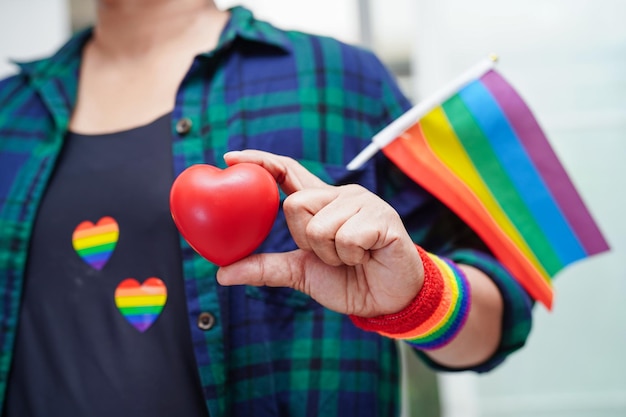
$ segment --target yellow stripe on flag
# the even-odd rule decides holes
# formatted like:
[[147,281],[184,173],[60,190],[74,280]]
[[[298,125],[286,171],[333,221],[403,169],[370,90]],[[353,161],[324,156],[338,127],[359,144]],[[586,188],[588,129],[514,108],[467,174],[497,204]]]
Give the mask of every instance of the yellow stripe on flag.
[[438,106],[419,121],[426,140],[431,149],[444,164],[472,190],[503,231],[515,244],[544,277],[549,282],[548,274],[519,232],[502,209],[482,179],[450,124],[442,108]]

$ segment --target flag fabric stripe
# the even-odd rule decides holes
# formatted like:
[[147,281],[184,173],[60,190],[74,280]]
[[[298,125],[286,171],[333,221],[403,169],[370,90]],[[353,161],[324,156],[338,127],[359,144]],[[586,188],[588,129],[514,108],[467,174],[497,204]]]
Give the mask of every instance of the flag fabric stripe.
[[495,71],[489,71],[480,79],[486,88],[491,92],[514,129],[537,168],[546,185],[557,201],[565,217],[581,241],[587,255],[592,255],[609,250],[608,245],[557,157],[549,142],[531,111],[520,96],[502,76]]
[[[420,122],[423,134],[431,149],[440,160],[459,178],[463,177],[465,183],[475,194],[484,206],[484,210],[490,213],[496,223],[512,240],[537,268],[541,268],[541,265],[517,229],[512,223],[491,192],[476,169],[465,149],[454,132],[442,108],[438,107],[425,116]],[[436,140],[428,140],[428,138],[436,138]]]
[[549,274],[552,275],[562,268],[562,264],[536,220],[520,198],[508,176],[501,166],[497,162],[493,150],[471,114],[459,96],[455,95],[441,105],[444,110],[459,139],[477,168],[481,176],[511,220],[516,226],[530,247],[534,248],[535,252]]
[[349,169],[355,169],[372,154],[372,146],[378,146],[406,174],[445,204],[470,226],[534,299],[551,308],[553,297],[551,279],[566,266],[577,260],[608,250],[608,245],[528,107],[512,87],[491,67],[482,65],[481,73],[472,70],[437,94],[414,107],[374,137],[373,143],[348,164]]
[[552,196],[508,121],[491,95],[480,81],[471,83],[460,91],[459,95],[480,127],[503,171],[507,173],[513,185],[514,189],[537,222],[559,258],[562,266],[566,265],[585,256],[585,252],[575,234]]
[[446,167],[429,148],[421,132],[421,126],[417,124],[412,127],[402,136],[402,140],[395,140],[381,150],[412,179],[423,186],[427,190],[451,207],[466,207],[462,210],[457,213],[464,221],[473,226],[479,235],[493,251],[495,256],[499,258],[507,257],[506,265],[533,298],[540,301],[546,306],[551,307],[553,296],[552,289],[547,279],[547,274],[543,268],[536,268],[512,241],[497,225],[478,199],[465,184]]

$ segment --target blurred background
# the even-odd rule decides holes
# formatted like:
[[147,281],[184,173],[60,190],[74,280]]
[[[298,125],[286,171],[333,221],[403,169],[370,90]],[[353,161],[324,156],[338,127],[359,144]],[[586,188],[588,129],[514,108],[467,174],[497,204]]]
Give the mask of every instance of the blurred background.
[[[286,0],[218,0],[221,8],[243,3],[259,16],[281,27],[328,35],[374,50],[396,75],[403,91],[415,103],[494,51],[500,55],[499,70],[529,103],[612,247],[612,251],[571,266],[555,278],[556,298],[552,313],[539,306],[535,309],[535,325],[526,347],[508,359],[500,368],[486,375],[461,374],[433,375],[410,356],[405,362],[404,413],[409,416],[613,417],[626,416],[626,224],[623,217],[626,212],[626,32],[626,3],[622,0],[537,0],[515,1],[479,0],[322,0],[302,2]],[[16,71],[8,59],[28,60],[52,53],[73,31],[91,24],[96,0],[0,0],[0,77]]]

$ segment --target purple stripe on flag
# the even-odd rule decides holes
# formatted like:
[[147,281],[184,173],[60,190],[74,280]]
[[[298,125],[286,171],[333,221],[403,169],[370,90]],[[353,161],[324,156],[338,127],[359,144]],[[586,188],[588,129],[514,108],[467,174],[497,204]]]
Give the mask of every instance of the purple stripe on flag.
[[[558,203],[545,185],[545,180],[526,151],[507,117],[491,93],[482,82],[475,82],[466,86],[458,93],[484,134],[487,141],[497,161],[509,177],[519,197],[532,215],[564,266],[587,256],[586,252],[574,230],[564,217]],[[498,195],[494,189],[494,195]]]
[[553,150],[542,130],[529,108],[508,82],[501,77],[496,71],[489,71],[480,79],[490,91],[507,117],[529,155],[561,209],[565,217],[580,240],[587,254],[592,255],[608,250],[608,245]]

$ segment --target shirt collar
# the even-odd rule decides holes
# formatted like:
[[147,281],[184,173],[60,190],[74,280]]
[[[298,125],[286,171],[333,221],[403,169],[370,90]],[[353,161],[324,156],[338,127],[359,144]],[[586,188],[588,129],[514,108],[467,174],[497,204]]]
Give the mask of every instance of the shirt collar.
[[91,36],[92,32],[92,28],[88,28],[73,35],[68,42],[64,45],[53,55],[47,58],[28,62],[13,62],[20,68],[22,72],[35,78],[44,77],[53,77],[61,74],[69,69],[77,68],[81,56],[81,52],[85,44]]
[[251,11],[241,6],[238,6],[230,9],[231,17],[226,27],[224,28],[217,46],[216,51],[222,50],[232,44],[237,38],[254,43],[259,43],[275,47],[285,52],[291,52],[292,49],[291,44],[283,31],[266,22],[258,20],[254,17]]
[[[291,52],[291,45],[286,35],[280,30],[268,23],[256,19],[251,11],[241,6],[230,8],[231,16],[219,39],[217,47],[212,51],[202,55],[208,56],[231,46],[236,39],[273,46],[285,52]],[[25,74],[37,77],[54,77],[68,70],[72,70],[78,67],[83,47],[92,35],[93,28],[89,28],[77,33],[52,56],[44,59],[28,62],[15,62]]]

